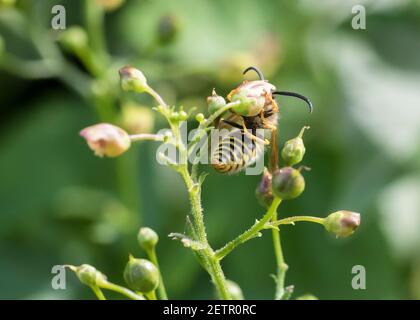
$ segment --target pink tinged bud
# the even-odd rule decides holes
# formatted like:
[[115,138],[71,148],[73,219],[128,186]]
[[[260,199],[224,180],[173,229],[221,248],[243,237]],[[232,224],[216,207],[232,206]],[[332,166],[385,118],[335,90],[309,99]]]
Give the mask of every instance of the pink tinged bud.
[[94,151],[95,155],[101,157],[105,156],[110,157],[115,157],[120,155],[130,148],[131,142],[130,138],[127,132],[116,126],[106,123],[100,123],[83,129],[80,133],[81,136],[86,139],[89,147]]
[[120,78],[121,82],[121,86],[124,91],[134,91],[138,93],[144,92],[149,89],[146,78],[143,73],[139,70],[130,66],[125,66],[119,70]]
[[334,234],[338,237],[346,237],[352,234],[359,226],[361,221],[360,214],[352,211],[341,210],[330,214],[325,220],[325,226],[326,230]]

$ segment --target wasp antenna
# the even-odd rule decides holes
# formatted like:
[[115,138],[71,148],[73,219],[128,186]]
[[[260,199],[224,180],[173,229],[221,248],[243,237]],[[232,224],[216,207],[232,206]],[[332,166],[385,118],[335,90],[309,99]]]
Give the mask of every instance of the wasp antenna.
[[271,93],[273,94],[271,95],[277,95],[290,96],[298,98],[304,101],[308,104],[310,112],[311,114],[313,111],[313,105],[311,101],[306,97],[300,94],[292,92],[282,91],[275,91]]
[[247,68],[243,71],[243,75],[245,75],[248,71],[252,70],[256,72],[259,77],[260,80],[264,80],[264,76],[262,72],[256,67],[252,66],[251,66]]

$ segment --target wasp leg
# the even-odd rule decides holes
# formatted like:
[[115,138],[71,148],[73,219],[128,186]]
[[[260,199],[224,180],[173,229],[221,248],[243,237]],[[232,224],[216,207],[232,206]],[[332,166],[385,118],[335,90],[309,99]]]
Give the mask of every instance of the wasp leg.
[[277,135],[277,127],[273,125],[267,124],[266,124],[269,129],[271,129],[271,140],[270,153],[269,172],[273,172],[278,169],[278,154]]
[[228,120],[222,119],[220,120],[227,124],[231,125],[232,127],[237,128],[242,130],[243,128],[243,127],[235,122]]
[[256,136],[250,132],[246,126],[243,118],[241,118],[242,125],[242,129],[243,129],[245,135],[246,135],[251,139],[256,141],[265,145],[269,145],[270,143],[271,142],[267,139],[262,139]]

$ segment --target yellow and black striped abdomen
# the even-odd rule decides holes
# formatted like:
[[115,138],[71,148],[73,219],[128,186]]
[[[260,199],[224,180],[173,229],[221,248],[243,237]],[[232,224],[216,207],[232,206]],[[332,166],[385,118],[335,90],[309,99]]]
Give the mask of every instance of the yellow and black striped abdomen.
[[251,165],[264,153],[264,145],[262,142],[253,140],[241,130],[235,129],[220,137],[219,140],[211,155],[211,164],[216,171],[223,173],[234,174]]

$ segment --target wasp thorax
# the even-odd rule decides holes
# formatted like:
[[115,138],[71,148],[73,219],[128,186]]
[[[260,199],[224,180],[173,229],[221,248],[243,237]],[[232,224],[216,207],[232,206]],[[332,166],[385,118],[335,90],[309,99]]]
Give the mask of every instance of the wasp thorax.
[[272,184],[272,191],[274,195],[284,200],[291,199],[298,197],[304,190],[305,186],[305,181],[300,171],[291,167],[285,167],[277,170],[273,173]]
[[255,116],[259,114],[263,109],[267,105],[272,103],[272,96],[271,92],[275,90],[275,87],[271,84],[264,80],[258,80],[254,81],[245,81],[239,86],[235,89],[230,92],[227,98],[232,102],[239,102],[239,104],[231,109],[232,111],[240,115],[245,116]]
[[261,179],[257,187],[255,192],[257,200],[258,200],[259,204],[265,208],[268,208],[271,204],[273,200],[272,187],[272,176],[270,172],[265,168]]

